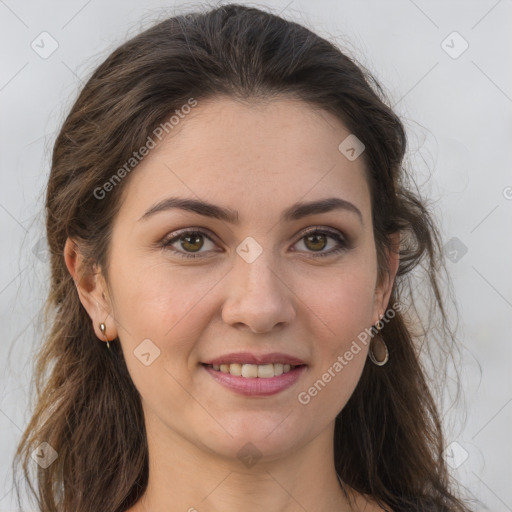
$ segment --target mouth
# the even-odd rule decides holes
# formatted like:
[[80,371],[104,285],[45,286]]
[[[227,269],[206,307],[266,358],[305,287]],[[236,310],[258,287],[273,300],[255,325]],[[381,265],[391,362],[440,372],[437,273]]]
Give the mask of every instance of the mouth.
[[238,394],[249,396],[259,397],[273,395],[282,392],[296,383],[307,367],[305,364],[293,365],[286,363],[271,363],[261,364],[239,363],[208,364],[202,363],[202,366],[213,379],[224,387]]
[[267,379],[280,376],[280,375],[288,373],[294,369],[306,365],[296,365],[277,363],[260,364],[240,363],[225,363],[223,364],[202,364],[214,371],[232,375],[233,376],[245,378],[254,378]]

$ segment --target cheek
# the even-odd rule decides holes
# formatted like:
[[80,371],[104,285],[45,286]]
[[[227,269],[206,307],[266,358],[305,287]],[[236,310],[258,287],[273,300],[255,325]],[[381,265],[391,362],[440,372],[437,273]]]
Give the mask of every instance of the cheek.
[[370,265],[364,266],[348,262],[347,264],[331,270],[313,270],[301,277],[297,282],[294,290],[307,307],[304,314],[310,317],[315,317],[322,328],[321,332],[331,336],[341,344],[350,337],[355,336],[372,321],[376,273]]
[[365,329],[371,329],[376,273],[372,261],[362,266],[361,261],[347,261],[347,265],[335,272],[331,272],[322,278],[318,272],[301,281],[301,295],[304,299],[304,315],[311,319],[309,330],[315,337],[313,345],[315,365],[310,369],[310,374],[305,387],[301,389],[303,399],[298,401],[305,406],[309,404],[316,414],[330,418],[335,417],[348,401],[358,382],[366,361],[369,339],[365,333]]
[[[194,353],[195,343],[207,329],[215,310],[211,302],[216,286],[223,274],[211,269],[173,265],[168,261],[151,262],[150,258],[141,259],[130,258],[118,264],[111,276],[111,283],[114,291],[116,308],[115,312],[126,363],[135,385],[146,399],[157,396],[165,389],[166,397],[179,408],[179,404],[186,401],[187,397],[183,395],[183,389],[191,386],[193,367],[197,361],[190,355]],[[159,356],[147,368],[137,357],[144,343]]]
[[328,292],[311,294],[305,304],[319,317],[313,321],[315,325],[310,327],[310,332],[314,333],[313,356],[315,363],[309,370],[309,375],[297,396],[305,417],[323,419],[319,422],[324,425],[335,418],[347,403],[359,380],[367,358],[368,347],[363,329],[371,327],[371,321],[373,298],[373,286],[355,273],[349,277],[345,276],[337,280],[331,280],[330,290]]
[[166,261],[152,262],[149,256],[146,260],[142,258],[126,261],[124,265],[118,265],[111,279],[116,299],[116,317],[132,338],[149,337],[153,336],[157,340],[162,340],[168,338],[171,332],[178,332],[182,329],[181,324],[189,324],[188,315],[197,308],[201,306],[200,301],[214,286],[219,279],[216,272],[209,272],[191,267],[180,267]]
[[[191,341],[199,338],[222,305],[222,298],[217,294],[226,269],[212,266],[188,266],[172,263],[161,255],[154,257],[132,255],[121,259],[120,254],[112,254],[112,261],[116,261],[110,276],[115,298],[115,314],[123,344],[132,351],[144,340],[149,338],[158,346],[173,354],[173,360],[183,365],[183,360],[191,351]],[[323,352],[323,358],[331,357],[344,349],[371,321],[375,275],[374,262],[365,260],[356,255],[350,255],[338,265],[330,268],[301,265],[281,276],[293,292],[288,300],[294,301],[297,315],[295,321],[321,342],[314,349]],[[287,294],[286,287],[281,292]]]
[[[190,356],[194,340],[198,339],[209,320],[205,306],[207,302],[203,297],[214,287],[215,279],[207,274],[194,278],[192,268],[182,269],[171,266],[169,262],[155,263],[142,259],[128,258],[123,262],[118,261],[115,271],[111,272],[110,279],[115,299],[115,313],[120,338],[126,363],[132,379],[144,400],[152,410],[157,411],[163,400],[173,406],[173,411],[184,411],[190,397],[184,390],[191,387]],[[150,354],[144,362],[144,353]]]

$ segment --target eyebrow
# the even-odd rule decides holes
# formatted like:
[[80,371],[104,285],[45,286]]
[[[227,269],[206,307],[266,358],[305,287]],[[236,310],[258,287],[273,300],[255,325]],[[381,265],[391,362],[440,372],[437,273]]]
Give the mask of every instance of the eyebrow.
[[[200,215],[217,219],[238,225],[239,219],[238,211],[216,205],[203,201],[189,198],[169,197],[157,203],[151,207],[140,217],[139,221],[147,219],[157,213],[174,209],[178,209],[192,212]],[[353,203],[337,197],[333,197],[310,202],[297,202],[283,212],[281,216],[281,221],[289,221],[299,220],[310,215],[324,213],[336,210],[342,210],[356,214],[361,224],[363,224],[363,217],[361,212]]]

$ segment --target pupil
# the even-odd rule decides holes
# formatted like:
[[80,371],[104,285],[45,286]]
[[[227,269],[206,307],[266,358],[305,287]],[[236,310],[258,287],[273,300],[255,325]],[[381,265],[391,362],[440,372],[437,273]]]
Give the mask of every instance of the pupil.
[[[307,240],[308,241],[312,239],[317,241],[313,241],[313,243],[314,247],[309,247],[314,250],[319,250],[324,248],[325,246],[325,235],[320,235],[314,234],[316,235],[311,235],[307,237],[306,236]],[[318,246],[318,240],[321,239],[320,246]]]
[[[200,233],[195,235],[186,235],[184,238],[185,242],[183,243],[182,241],[182,247],[185,249],[194,251],[198,250],[203,246]],[[198,247],[185,247],[185,245],[193,245],[196,244],[200,244],[200,246]],[[189,240],[194,240],[190,243]]]

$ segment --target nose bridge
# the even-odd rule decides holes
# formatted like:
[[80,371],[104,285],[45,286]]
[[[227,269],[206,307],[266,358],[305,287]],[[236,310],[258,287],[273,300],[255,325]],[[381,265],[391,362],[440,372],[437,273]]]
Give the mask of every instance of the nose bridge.
[[[266,299],[267,302],[276,298],[282,294],[279,284],[280,282],[276,275],[272,252],[271,249],[259,250],[249,244],[241,244],[237,249],[238,256],[235,260],[234,267],[234,278],[240,284],[236,288],[243,292],[242,297],[254,300]],[[243,251],[248,247],[249,249],[245,257]]]
[[244,323],[254,331],[261,332],[271,329],[277,324],[290,322],[294,314],[294,310],[288,287],[283,283],[283,279],[276,268],[272,251],[264,248],[253,239],[247,240],[238,245],[230,282],[229,289],[223,311],[224,321],[231,324]]
[[258,295],[263,295],[270,299],[270,295],[280,294],[282,290],[277,290],[278,286],[276,286],[278,280],[275,272],[272,268],[272,257],[269,250],[267,256],[261,255],[254,261],[249,263],[242,260],[235,263],[237,277],[240,281],[241,287],[245,292],[245,294],[250,295],[257,298]]

